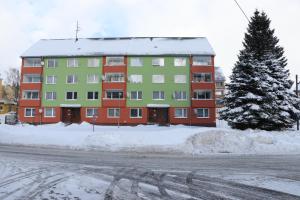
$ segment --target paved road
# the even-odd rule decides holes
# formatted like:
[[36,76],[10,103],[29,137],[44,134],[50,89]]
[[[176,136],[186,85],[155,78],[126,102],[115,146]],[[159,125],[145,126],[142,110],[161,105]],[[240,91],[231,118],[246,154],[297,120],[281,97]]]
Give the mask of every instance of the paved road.
[[124,153],[116,153],[92,151],[86,151],[46,148],[0,145],[0,199],[103,199],[107,200],[124,199],[183,199],[187,200],[202,199],[250,199],[300,199],[298,189],[300,189],[300,155],[231,155],[227,154],[219,155],[206,155],[194,157],[180,155]]

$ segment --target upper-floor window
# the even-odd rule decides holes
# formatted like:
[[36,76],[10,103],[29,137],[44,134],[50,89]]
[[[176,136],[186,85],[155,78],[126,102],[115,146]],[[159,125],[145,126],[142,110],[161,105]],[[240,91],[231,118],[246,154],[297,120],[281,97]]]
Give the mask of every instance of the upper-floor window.
[[66,92],[66,100],[77,100],[77,92]]
[[175,91],[173,94],[173,98],[176,100],[187,100],[187,95],[186,91]]
[[134,57],[130,59],[130,66],[135,67],[139,67],[143,66],[143,59],[140,57]]
[[202,65],[206,66],[210,65],[208,66],[212,65],[212,60],[211,56],[193,56],[193,65]]
[[152,83],[164,83],[165,82],[165,78],[164,75],[152,75]]
[[210,73],[194,73],[193,76],[193,82],[212,82],[212,74]]
[[131,91],[130,94],[130,99],[133,100],[142,100],[142,91]]
[[54,75],[50,75],[46,77],[46,84],[56,84],[57,77]]
[[106,95],[105,97],[109,99],[122,99],[124,98],[124,94],[122,90],[107,90],[105,94]]
[[187,118],[187,108],[175,108],[174,113],[174,117],[177,118]]
[[98,116],[98,108],[86,108],[86,117],[90,118],[96,116]]
[[47,63],[47,67],[50,68],[54,68],[58,66],[58,62],[57,59],[48,59]]
[[154,100],[164,100],[165,98],[165,96],[164,91],[153,91],[152,98]]
[[129,76],[129,81],[132,83],[142,83],[143,81],[143,75],[142,75],[133,74]]
[[31,90],[26,90],[24,91],[23,92],[23,96],[22,94],[23,99],[39,99],[39,91]]
[[41,58],[25,58],[24,61],[24,67],[41,67]]
[[220,89],[222,90],[216,90],[216,95],[221,96],[225,95],[224,94],[224,90]]
[[106,73],[105,76],[105,81],[108,82],[124,82],[125,80],[124,73]]
[[87,75],[87,83],[99,83],[99,76],[96,74],[91,74]]
[[186,58],[182,57],[177,57],[179,58],[174,58],[174,65],[175,67],[186,66]]
[[36,109],[34,108],[25,108],[24,112],[24,116],[27,117],[34,117],[36,113]]
[[46,92],[45,96],[46,100],[56,100],[56,92]]
[[98,91],[93,91],[95,92],[87,92],[87,99],[90,100],[97,100],[98,98]]
[[97,58],[89,58],[88,61],[88,67],[98,67],[100,62],[99,63],[99,59]]
[[216,82],[216,87],[224,87],[224,82],[223,81],[221,82]]
[[212,99],[212,91],[210,90],[195,90],[193,93],[193,98],[197,100],[198,99]]
[[152,66],[156,66],[163,67],[164,65],[164,58],[152,58]]
[[114,56],[112,57],[106,57],[106,65],[110,66],[123,65],[124,65],[124,56]]
[[24,74],[23,77],[23,83],[40,83],[41,81],[41,75],[39,74]]
[[55,117],[56,115],[56,109],[54,108],[45,108],[44,111],[44,117]]
[[186,75],[174,75],[174,82],[177,83],[186,83]]
[[76,75],[67,75],[67,83],[70,84],[74,84],[78,82],[78,79]]
[[67,59],[67,67],[78,67],[78,60],[75,58],[71,58]]

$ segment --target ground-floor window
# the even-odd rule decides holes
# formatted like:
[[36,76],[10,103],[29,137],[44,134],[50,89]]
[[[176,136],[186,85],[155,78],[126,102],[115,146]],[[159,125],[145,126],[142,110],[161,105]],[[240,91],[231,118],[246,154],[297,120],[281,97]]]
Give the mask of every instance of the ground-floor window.
[[142,118],[142,109],[140,108],[131,108],[130,111],[130,118]]
[[197,108],[196,111],[197,118],[209,118],[209,109],[207,108]]
[[107,116],[110,118],[116,118],[120,117],[120,108],[109,108],[107,112]]
[[86,117],[92,118],[90,117],[98,116],[98,109],[96,108],[87,108],[86,111]]
[[45,108],[44,111],[44,117],[55,117],[56,116],[56,112],[55,108]]
[[175,108],[175,112],[174,110],[175,114],[175,118],[187,118],[187,108]]
[[34,117],[36,112],[36,109],[34,108],[25,108],[25,114],[24,112],[25,117]]

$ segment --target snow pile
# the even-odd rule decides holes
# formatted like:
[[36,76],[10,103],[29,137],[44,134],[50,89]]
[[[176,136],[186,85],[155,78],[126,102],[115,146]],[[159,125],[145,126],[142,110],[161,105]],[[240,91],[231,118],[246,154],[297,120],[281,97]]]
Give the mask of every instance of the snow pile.
[[163,127],[152,125],[140,125],[135,127],[123,126],[119,128],[115,126],[95,126],[95,132],[92,132],[92,127],[89,123],[75,124],[66,127],[61,123],[56,124],[39,126],[27,125],[18,125],[14,126],[4,125],[0,125],[0,143],[5,144],[48,146],[77,149],[93,149],[109,151],[122,151],[180,153],[192,154],[211,153],[227,153],[250,154],[293,154],[300,153],[300,132],[295,131],[273,132],[254,130],[239,131],[226,128],[215,128],[193,127],[179,125],[167,127]]

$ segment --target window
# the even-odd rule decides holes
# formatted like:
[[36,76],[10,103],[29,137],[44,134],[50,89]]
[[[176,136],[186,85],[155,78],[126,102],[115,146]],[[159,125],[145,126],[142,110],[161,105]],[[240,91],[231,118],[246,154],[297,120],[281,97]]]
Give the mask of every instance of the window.
[[131,108],[130,111],[130,118],[142,118],[142,109],[140,108]]
[[164,92],[165,91],[153,91],[152,99],[155,100],[164,100],[165,99]]
[[118,57],[106,57],[106,65],[110,66],[123,65],[124,65],[124,57],[122,56]]
[[47,67],[50,68],[54,68],[58,66],[58,63],[56,59],[48,59],[47,63]]
[[56,80],[57,80],[56,76],[52,75],[48,76],[46,78],[46,84],[56,84]]
[[131,58],[130,61],[130,65],[133,67],[139,67],[143,66],[143,62],[142,58],[134,57],[136,58]]
[[99,65],[99,59],[97,58],[89,58],[88,61],[88,67],[98,67]]
[[177,83],[186,83],[186,75],[174,75],[174,82]]
[[25,58],[24,61],[24,67],[41,67],[41,58]]
[[216,90],[216,95],[220,96],[224,95],[224,90]]
[[56,112],[55,108],[45,108],[44,111],[44,117],[55,117],[56,116]]
[[105,76],[105,81],[108,82],[123,82],[125,81],[124,74],[122,73],[106,73]]
[[217,99],[216,100],[216,105],[219,106],[223,106],[224,104],[224,100],[219,98]]
[[34,108],[25,108],[25,114],[24,112],[25,117],[34,117],[36,112],[36,109]]
[[90,100],[94,100],[98,99],[98,92],[96,91],[94,92],[87,92],[87,99]]
[[207,108],[197,108],[196,110],[196,114],[197,118],[209,118],[209,109]]
[[152,75],[152,83],[164,83],[165,82],[164,75]]
[[91,75],[87,75],[87,83],[99,83],[99,76],[95,74],[89,74]]
[[193,82],[212,82],[212,74],[210,73],[194,73],[193,76]]
[[67,61],[67,67],[78,67],[78,60],[75,58],[69,58]]
[[33,91],[29,90],[27,91],[23,91],[23,99],[39,99],[39,91]]
[[197,100],[200,99],[212,99],[212,91],[206,90],[195,90],[193,94],[193,98]]
[[124,96],[123,91],[119,90],[107,90],[106,93],[106,98],[111,99],[120,99],[124,98]]
[[181,66],[186,66],[186,58],[174,58],[174,66],[178,67]]
[[41,76],[38,74],[25,74],[23,77],[23,83],[40,83],[41,81]]
[[107,116],[110,118],[116,118],[120,117],[120,108],[109,108],[107,111]]
[[152,61],[152,66],[156,66],[163,67],[164,65],[164,58],[153,58]]
[[67,75],[67,83],[70,84],[74,84],[78,82],[77,76],[75,75]]
[[144,76],[140,75],[133,74],[129,76],[129,81],[132,83],[142,83],[143,81],[143,77]]
[[77,92],[66,92],[66,100],[77,100]]
[[46,100],[56,100],[56,92],[46,92],[45,96]]
[[175,118],[187,118],[187,108],[175,108],[174,114],[175,116]]
[[211,56],[193,56],[193,65],[204,65],[208,66],[206,65],[210,65],[212,64],[212,60]]
[[219,87],[224,87],[224,82],[216,82],[216,86]]
[[130,95],[130,99],[133,100],[142,100],[142,91],[131,91]]
[[96,108],[87,108],[86,111],[86,117],[91,118],[95,116],[98,116],[98,109]]
[[176,100],[187,100],[187,96],[186,91],[175,91],[173,95],[173,98]]

